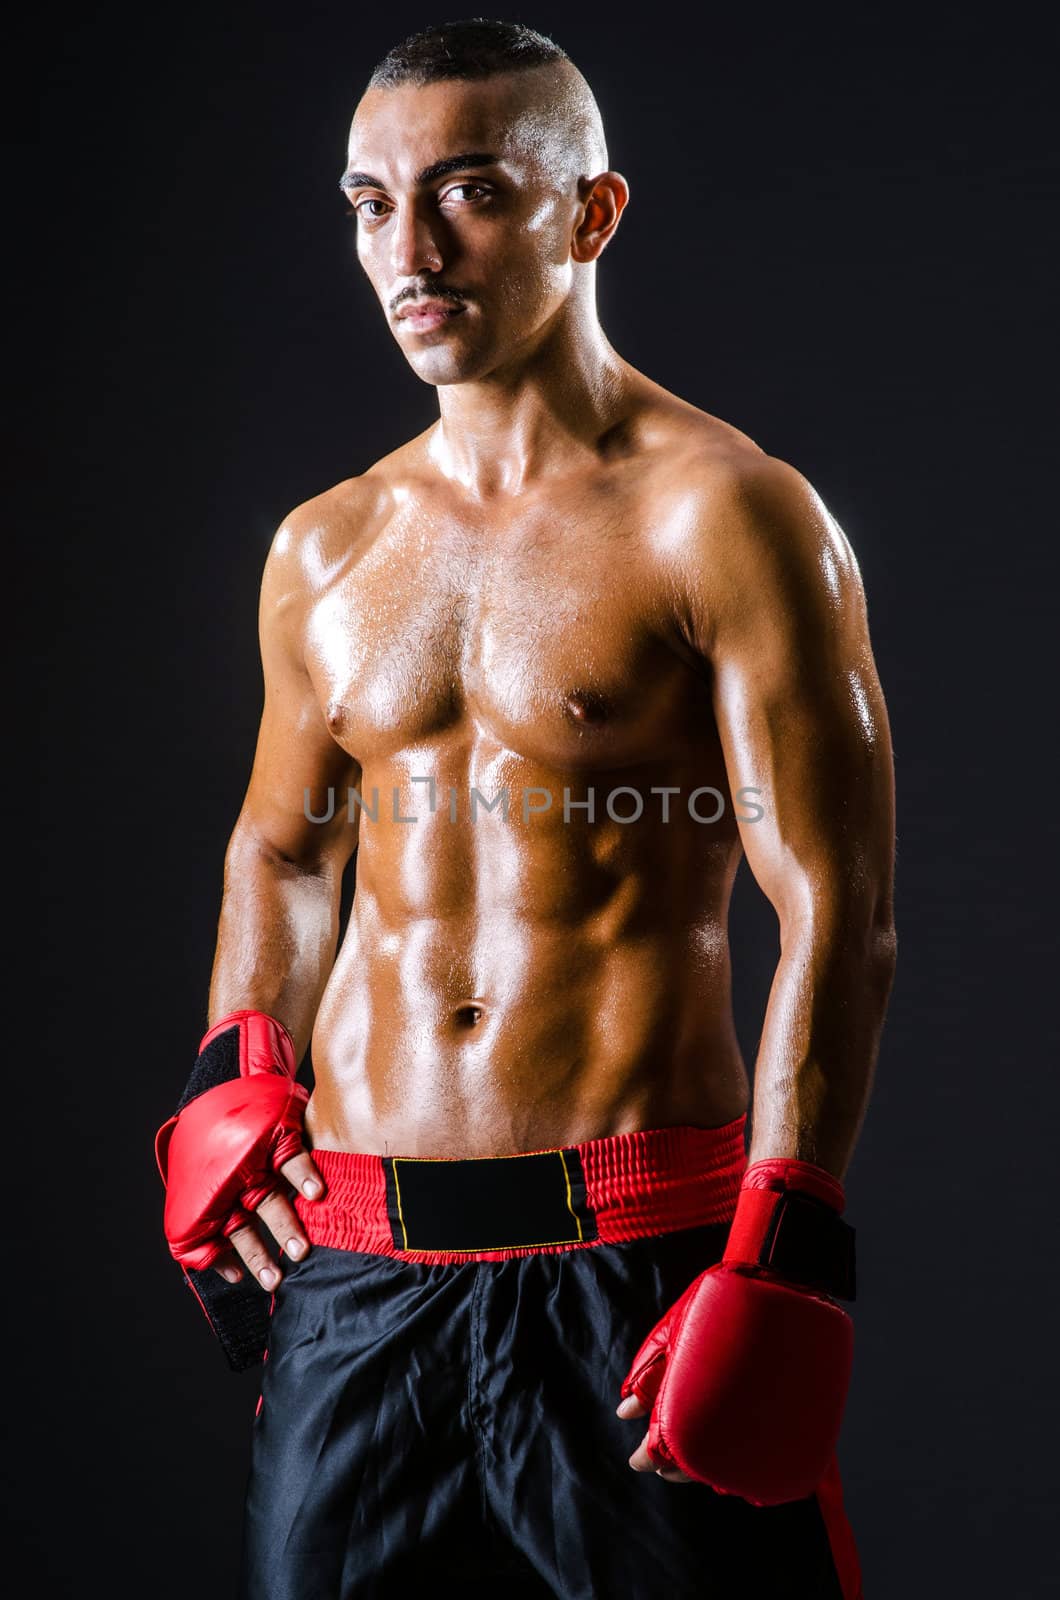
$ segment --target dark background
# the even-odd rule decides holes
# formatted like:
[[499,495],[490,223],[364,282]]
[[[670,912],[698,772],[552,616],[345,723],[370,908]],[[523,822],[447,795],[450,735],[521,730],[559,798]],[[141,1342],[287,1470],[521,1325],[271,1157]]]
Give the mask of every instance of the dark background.
[[[869,1118],[849,1178],[849,1215],[859,1228],[858,1358],[841,1459],[870,1596],[1043,1597],[1057,1580],[1054,1431],[1056,1054],[1053,908],[1043,877],[1056,858],[1050,696],[1055,630],[1056,46],[1030,11],[935,6],[919,13],[652,7],[633,14],[543,2],[510,15],[554,33],[594,84],[633,203],[599,273],[603,322],[619,351],[663,384],[735,424],[807,474],[847,530],[862,566],[897,760],[899,969]],[[36,742],[15,786],[35,813],[8,866],[31,874],[12,919],[42,992],[18,986],[8,1009],[10,1140],[30,1161],[7,1217],[6,1265],[20,1344],[7,1369],[7,1414],[27,1423],[6,1453],[6,1503],[43,1593],[78,1596],[87,1589],[215,1600],[231,1595],[256,1376],[232,1377],[163,1248],[151,1138],[182,1087],[203,1025],[225,843],[243,793],[261,704],[255,621],[259,573],[273,531],[290,507],[367,464],[432,420],[435,396],[406,369],[358,272],[337,186],[349,118],[369,69],[388,46],[444,9],[221,3],[212,10],[110,7],[41,13],[14,42],[7,82],[28,92],[7,189],[25,203],[9,260],[20,276],[9,319],[32,359],[16,387],[16,472],[25,498],[9,514],[7,550],[33,561],[8,629],[28,620],[9,679],[11,719],[37,694]],[[735,915],[740,1033],[752,1060],[776,947],[773,914],[743,874]]]

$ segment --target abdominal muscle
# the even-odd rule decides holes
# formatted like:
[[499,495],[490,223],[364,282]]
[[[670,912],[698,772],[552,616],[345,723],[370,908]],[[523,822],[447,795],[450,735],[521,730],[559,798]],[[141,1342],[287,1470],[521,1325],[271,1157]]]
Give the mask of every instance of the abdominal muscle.
[[554,1147],[646,1128],[685,1125],[715,1127],[736,1119],[748,1108],[748,1080],[733,1025],[726,917],[736,855],[715,844],[696,877],[680,861],[680,842],[668,832],[661,861],[647,837],[619,839],[607,871],[599,869],[608,852],[598,830],[583,857],[569,831],[551,842],[545,825],[536,840],[524,836],[514,848],[521,882],[497,870],[497,859],[513,853],[510,839],[493,851],[480,835],[464,861],[451,829],[439,838],[439,880],[432,884],[430,839],[417,840],[417,886],[409,896],[406,843],[382,830],[363,844],[350,923],[320,1006],[311,1047],[316,1086],[307,1111],[307,1134],[314,1148],[427,1157],[491,1156]]

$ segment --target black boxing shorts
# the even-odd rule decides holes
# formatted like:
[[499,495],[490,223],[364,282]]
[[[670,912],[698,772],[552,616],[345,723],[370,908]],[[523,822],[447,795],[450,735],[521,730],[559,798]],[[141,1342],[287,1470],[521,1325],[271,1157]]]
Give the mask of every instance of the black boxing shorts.
[[286,1261],[272,1310],[246,1497],[240,1594],[243,1600],[353,1600],[431,1593],[452,1583],[466,1593],[590,1600],[737,1600],[862,1600],[858,1561],[834,1463],[813,1497],[780,1506],[756,1507],[697,1483],[674,1483],[628,1467],[647,1422],[616,1417],[621,1383],[644,1336],[699,1272],[721,1258],[745,1160],[743,1118],[718,1129],[674,1128],[617,1136],[549,1152],[473,1160],[411,1160],[313,1150],[329,1189],[322,1202],[296,1202],[313,1247],[301,1262]]

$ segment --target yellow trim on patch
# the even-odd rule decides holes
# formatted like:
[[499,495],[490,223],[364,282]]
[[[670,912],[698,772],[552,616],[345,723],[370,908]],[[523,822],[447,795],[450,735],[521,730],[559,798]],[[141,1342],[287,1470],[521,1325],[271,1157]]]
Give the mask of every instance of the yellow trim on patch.
[[567,1207],[575,1221],[577,1225],[579,1242],[583,1237],[582,1224],[573,1207],[571,1184],[564,1152],[561,1148],[558,1152],[563,1168],[566,1185],[566,1199]]
[[556,1240],[535,1241],[530,1243],[485,1245],[470,1247],[436,1246],[410,1246],[406,1244],[405,1249],[411,1252],[425,1254],[456,1254],[476,1255],[502,1251],[519,1250],[534,1250],[553,1246],[572,1245],[581,1241],[570,1238]]
[[397,1169],[397,1158],[392,1158],[392,1167],[394,1178],[399,1218],[405,1249],[409,1248],[406,1229],[403,1216],[400,1186]]

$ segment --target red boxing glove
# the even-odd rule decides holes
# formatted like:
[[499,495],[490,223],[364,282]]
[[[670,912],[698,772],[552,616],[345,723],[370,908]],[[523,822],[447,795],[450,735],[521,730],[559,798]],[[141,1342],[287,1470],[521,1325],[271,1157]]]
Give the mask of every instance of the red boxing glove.
[[303,1116],[309,1092],[295,1081],[296,1064],[293,1041],[281,1022],[261,1012],[246,1010],[233,1013],[216,1023],[203,1038],[195,1068],[177,1111],[159,1130],[155,1144],[156,1158],[166,1190],[164,1230],[172,1256],[186,1269],[206,1269],[224,1252],[228,1235],[249,1221],[252,1212],[277,1186],[277,1174],[282,1165],[303,1149]]
[[757,1162],[746,1171],[723,1260],[700,1275],[656,1326],[638,1351],[620,1392],[652,1407],[647,1448],[654,1462],[757,1505],[777,1504],[810,1496],[824,1476],[837,1443],[852,1365],[853,1331],[850,1317],[830,1296],[854,1297],[854,1230],[839,1219],[845,1200],[841,1184],[824,1170],[807,1162],[777,1159]]

